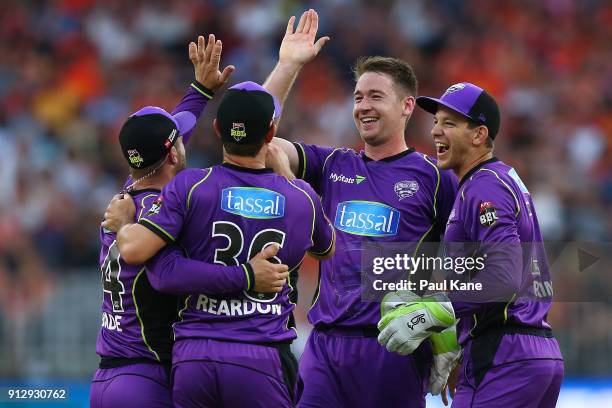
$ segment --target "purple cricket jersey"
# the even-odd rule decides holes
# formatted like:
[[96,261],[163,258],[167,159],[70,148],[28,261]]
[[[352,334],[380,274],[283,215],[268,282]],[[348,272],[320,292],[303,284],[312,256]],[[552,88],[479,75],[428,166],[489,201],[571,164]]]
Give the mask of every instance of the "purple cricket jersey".
[[434,160],[412,149],[378,161],[371,160],[363,152],[357,153],[351,149],[324,147],[295,143],[299,159],[298,177],[308,181],[322,198],[324,211],[333,222],[337,232],[336,251],[332,258],[320,262],[319,283],[308,317],[313,325],[332,325],[344,327],[375,327],[380,318],[380,305],[374,302],[363,302],[361,298],[363,244],[378,243],[399,242],[412,243],[439,241],[456,193],[456,178],[450,171],[442,171],[437,168]]
[[[116,241],[116,234],[100,228],[100,237],[102,244],[100,259],[103,286],[102,327],[97,342],[96,351],[101,357],[130,359],[135,358],[145,358],[164,363],[169,363],[171,359],[172,338],[171,325],[176,321],[179,303],[179,299],[175,296],[159,293],[152,288],[146,274],[144,265],[128,265],[121,258]],[[150,207],[158,197],[159,190],[138,190],[131,193],[136,205],[136,216],[140,217],[145,209]]]
[[[116,242],[116,234],[100,228],[100,238],[102,246],[99,260],[102,273],[103,292],[102,315],[102,327],[97,340],[96,351],[102,358],[135,359],[146,359],[166,363],[170,362],[173,339],[171,326],[178,317],[178,297],[161,293],[152,287],[143,265],[128,265],[121,259]],[[211,96],[192,84],[171,114],[188,111],[198,119]],[[160,190],[142,190],[130,192],[135,202],[137,219],[143,215],[143,211],[153,205],[158,197]],[[185,144],[191,135],[191,131],[181,135]],[[132,179],[128,176],[124,188],[132,183]]]
[[[482,293],[449,292],[456,315],[460,320],[458,327],[459,342],[463,345],[473,336],[487,328],[506,324],[551,329],[546,320],[552,301],[552,290],[551,277],[535,210],[530,194],[518,175],[513,168],[494,158],[479,164],[463,177],[443,238],[449,256],[472,256],[468,253],[460,254],[459,245],[453,243],[469,242],[477,244],[481,248],[490,248],[484,267],[469,282],[482,282]],[[493,291],[497,300],[504,296],[504,302],[491,303],[486,300]],[[448,247],[454,247],[450,252]]]
[[307,250],[322,256],[331,250],[335,232],[324,215],[319,198],[308,184],[300,180],[289,180],[273,173],[271,169],[250,169],[225,163],[206,169],[188,169],[179,173],[162,191],[163,199],[138,222],[170,243],[177,242],[183,247],[189,257],[196,260],[230,266],[243,266],[249,289],[253,286],[252,270],[246,262],[269,244],[277,242],[281,247],[276,259],[290,267],[290,278],[281,293],[265,294],[247,290],[223,294],[195,293],[187,298],[180,313],[180,320],[174,326],[175,339],[204,338],[251,343],[288,342],[296,337],[292,314],[297,294],[295,290],[297,271]]

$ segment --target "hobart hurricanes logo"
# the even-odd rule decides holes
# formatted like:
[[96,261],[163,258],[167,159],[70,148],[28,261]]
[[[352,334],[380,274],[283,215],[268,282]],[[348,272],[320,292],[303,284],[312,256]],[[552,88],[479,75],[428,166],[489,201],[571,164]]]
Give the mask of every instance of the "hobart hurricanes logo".
[[285,197],[278,193],[268,189],[251,187],[230,187],[222,190],[221,201],[221,210],[248,218],[267,219],[284,217]]
[[351,234],[369,236],[380,237],[393,236],[397,234],[399,223],[400,215],[399,211],[394,208],[381,203],[368,201],[347,201],[338,203],[334,224],[337,229]]

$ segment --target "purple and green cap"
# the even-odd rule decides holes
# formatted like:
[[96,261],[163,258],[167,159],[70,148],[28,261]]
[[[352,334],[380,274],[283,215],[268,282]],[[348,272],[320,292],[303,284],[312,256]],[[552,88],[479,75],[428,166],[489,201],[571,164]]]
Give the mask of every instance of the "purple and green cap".
[[426,111],[433,114],[437,112],[439,105],[444,106],[479,124],[486,126],[489,130],[489,135],[493,140],[499,131],[500,123],[500,113],[499,108],[494,98],[485,90],[471,83],[464,82],[455,84],[449,87],[440,98],[427,97],[421,96],[416,99],[417,105]]
[[247,81],[232,86],[223,95],[218,108],[216,117],[223,142],[241,145],[249,144],[261,141],[265,137],[269,130],[273,119],[280,117],[281,107],[277,99],[262,86],[251,81]]
[[120,144],[124,156],[132,168],[145,168],[157,162],[166,156],[179,137],[193,129],[196,123],[196,117],[190,111],[183,111],[173,115],[159,107],[147,106],[132,114],[121,128],[119,135]]

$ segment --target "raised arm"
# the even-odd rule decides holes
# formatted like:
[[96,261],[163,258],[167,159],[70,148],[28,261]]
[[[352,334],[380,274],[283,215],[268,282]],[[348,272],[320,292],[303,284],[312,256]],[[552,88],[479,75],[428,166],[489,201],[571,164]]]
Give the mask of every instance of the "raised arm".
[[[303,66],[316,57],[324,45],[330,38],[326,36],[320,38],[315,42],[318,26],[318,15],[315,10],[310,9],[303,13],[295,30],[294,25],[296,19],[294,15],[289,19],[285,35],[280,46],[278,63],[265,81],[263,86],[278,99],[279,103],[283,106],[296,79]],[[291,170],[296,175],[298,168],[298,155],[292,143],[284,139],[274,138],[273,144],[284,151],[288,158]],[[277,121],[281,120],[279,115]]]

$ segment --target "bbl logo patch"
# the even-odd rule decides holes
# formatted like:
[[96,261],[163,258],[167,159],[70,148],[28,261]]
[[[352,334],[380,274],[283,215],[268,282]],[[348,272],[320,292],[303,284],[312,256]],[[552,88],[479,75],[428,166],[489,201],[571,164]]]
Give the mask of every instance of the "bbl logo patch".
[[232,123],[232,128],[230,132],[230,136],[231,136],[238,142],[242,140],[243,138],[247,136],[247,135],[244,123]]
[[135,149],[130,149],[126,152],[128,152],[128,158],[131,164],[137,167],[140,167],[144,161],[137,150]]
[[163,203],[163,197],[164,196],[160,195],[158,197],[153,203],[151,207],[148,211],[147,214],[148,216],[156,214],[159,214],[161,207]]
[[495,224],[498,219],[495,208],[492,202],[485,201],[480,204],[479,209],[479,219],[480,223],[484,226],[489,227]]
[[451,93],[461,90],[465,88],[465,84],[463,83],[457,83],[459,84],[455,84],[449,87],[442,96],[443,97]]
[[171,147],[175,140],[177,135],[177,130],[175,129],[173,129],[169,135],[167,139],[164,144],[165,148],[168,149]]
[[410,197],[414,194],[419,190],[419,183],[413,180],[407,181],[409,180],[406,180],[395,183],[394,190],[398,196],[400,201],[405,198]]

